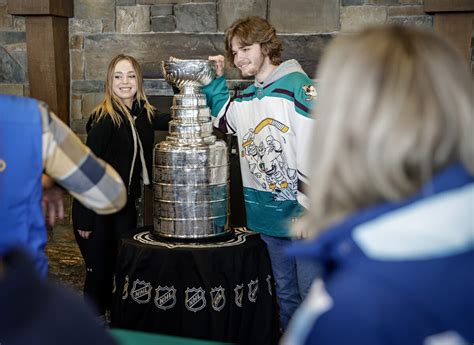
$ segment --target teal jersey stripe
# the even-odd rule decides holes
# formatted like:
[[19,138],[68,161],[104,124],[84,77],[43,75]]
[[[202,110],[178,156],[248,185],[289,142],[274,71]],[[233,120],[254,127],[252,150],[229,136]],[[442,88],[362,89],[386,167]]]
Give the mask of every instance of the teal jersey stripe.
[[247,221],[247,228],[253,231],[260,232],[267,235],[281,237],[289,236],[289,228],[292,217],[298,215],[301,211],[301,207],[296,200],[275,201],[271,192],[260,191],[250,188],[243,188],[246,209]]
[[244,90],[240,96],[234,99],[235,102],[240,103],[254,100],[255,99],[262,99],[266,97],[279,98],[284,99],[294,104],[295,112],[306,117],[310,117],[311,110],[315,104],[305,93],[305,89],[302,87],[313,85],[312,80],[302,73],[297,72],[293,72],[279,79],[265,88],[257,88],[254,83]]

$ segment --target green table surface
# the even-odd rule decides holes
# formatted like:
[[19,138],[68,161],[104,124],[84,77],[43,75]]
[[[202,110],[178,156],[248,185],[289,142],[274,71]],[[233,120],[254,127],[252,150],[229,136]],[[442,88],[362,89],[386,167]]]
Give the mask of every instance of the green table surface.
[[133,331],[122,329],[111,329],[110,332],[117,342],[121,345],[190,345],[216,345],[231,344],[229,343],[217,342],[213,341],[185,338],[174,336],[165,335],[135,331]]

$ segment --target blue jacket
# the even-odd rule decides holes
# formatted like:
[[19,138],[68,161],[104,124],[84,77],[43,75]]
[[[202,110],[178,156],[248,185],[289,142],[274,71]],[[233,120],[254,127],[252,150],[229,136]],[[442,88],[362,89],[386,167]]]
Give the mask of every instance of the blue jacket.
[[282,344],[365,344],[437,344],[441,343],[460,344],[474,343],[474,179],[461,165],[456,164],[441,172],[415,196],[399,203],[387,203],[368,208],[349,217],[308,244],[293,248],[290,253],[322,261],[325,267],[324,279],[315,281],[306,300],[295,314]]
[[47,259],[44,253],[44,249],[47,239],[44,217],[42,212],[41,199],[42,194],[41,177],[43,169],[42,152],[42,129],[41,116],[37,101],[28,98],[0,95],[0,256],[14,247],[21,246],[35,259],[35,264],[43,276],[47,274]]

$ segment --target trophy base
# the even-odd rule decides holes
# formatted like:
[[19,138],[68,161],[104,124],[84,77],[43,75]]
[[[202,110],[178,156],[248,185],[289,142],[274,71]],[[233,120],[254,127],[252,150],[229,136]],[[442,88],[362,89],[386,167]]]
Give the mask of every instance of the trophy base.
[[176,243],[193,244],[191,243],[200,244],[213,243],[226,242],[235,238],[235,234],[233,229],[229,228],[226,232],[219,233],[204,237],[188,237],[190,236],[183,237],[161,233],[154,230],[150,231],[151,237],[156,240],[161,242],[172,243]]

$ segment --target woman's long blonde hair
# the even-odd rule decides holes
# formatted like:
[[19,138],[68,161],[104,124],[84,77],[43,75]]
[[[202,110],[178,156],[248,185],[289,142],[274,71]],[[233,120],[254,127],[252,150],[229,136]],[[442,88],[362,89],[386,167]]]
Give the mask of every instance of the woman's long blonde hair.
[[371,28],[353,36],[339,36],[330,46],[321,63],[318,102],[316,106],[313,154],[309,158],[313,162],[312,177],[309,193],[311,203],[309,211],[294,227],[296,234],[314,235],[330,225],[357,210],[380,202],[401,200],[413,194],[439,170],[456,161],[461,161],[470,172],[474,173],[474,161],[473,88],[471,74],[466,62],[451,45],[433,32],[411,27],[387,26]]
[[143,80],[143,74],[140,66],[136,59],[129,55],[119,54],[113,58],[109,64],[105,84],[105,96],[101,103],[93,109],[92,113],[96,118],[98,120],[105,116],[110,116],[115,125],[120,126],[122,119],[118,112],[131,116],[130,111],[120,98],[116,96],[113,90],[113,84],[114,70],[117,63],[123,60],[127,60],[131,63],[136,75],[137,85],[137,92],[135,98],[138,102],[143,103],[146,110],[149,121],[151,122],[154,115],[155,108],[150,104],[144,91]]

